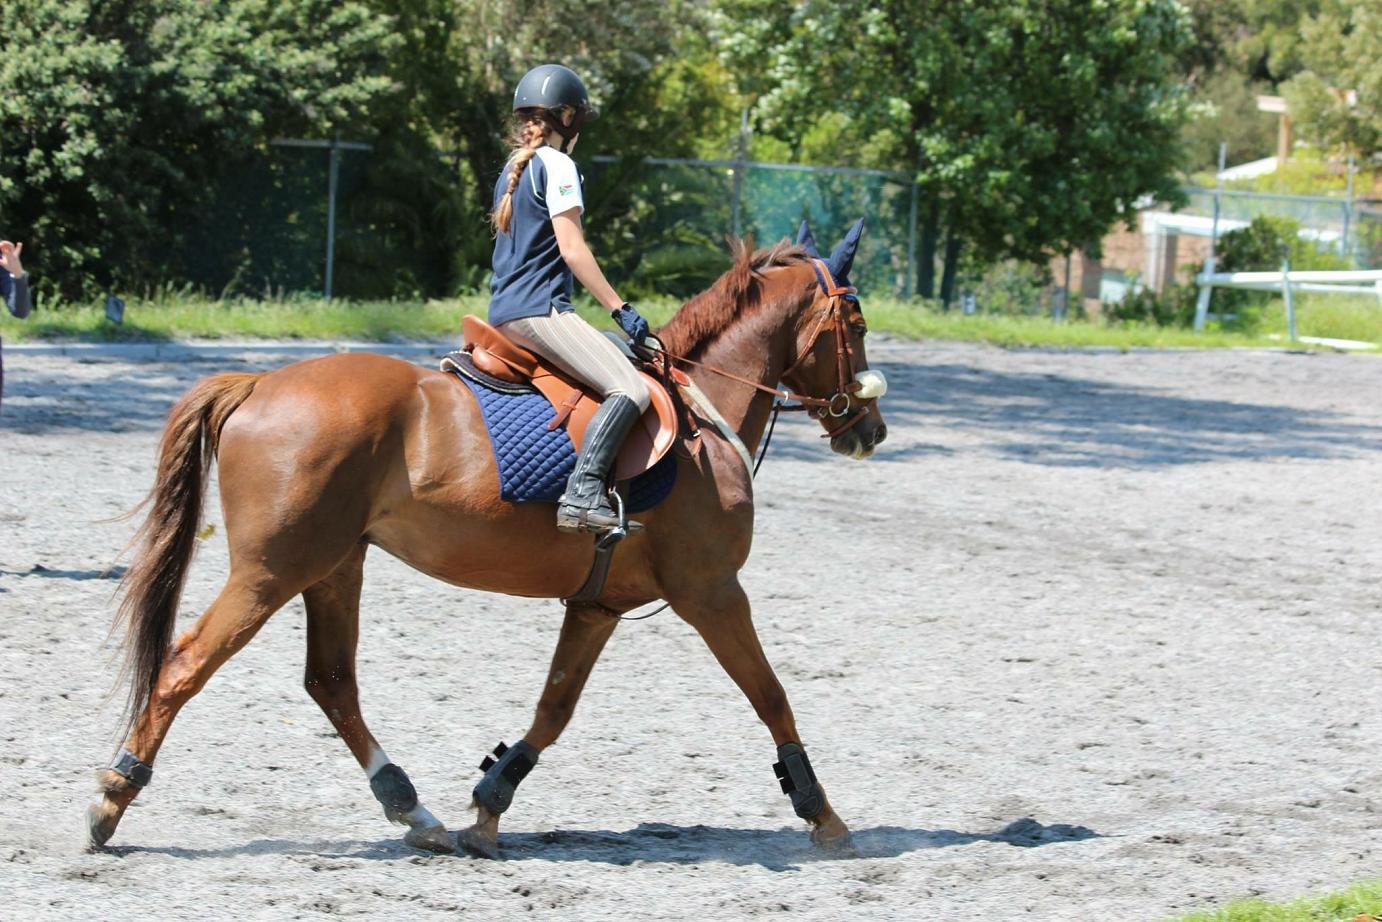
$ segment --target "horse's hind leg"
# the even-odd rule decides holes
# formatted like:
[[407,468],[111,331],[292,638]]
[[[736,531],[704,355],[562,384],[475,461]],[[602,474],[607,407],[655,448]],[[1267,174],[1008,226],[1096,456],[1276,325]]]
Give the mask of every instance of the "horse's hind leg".
[[404,839],[411,846],[434,851],[451,852],[455,846],[443,824],[419,802],[413,785],[401,768],[391,762],[364,722],[359,705],[355,665],[358,636],[359,604],[366,544],[359,544],[331,575],[303,591],[307,615],[307,658],[304,680],[307,691],[324,712],[368,776],[372,790],[390,820],[410,827]]
[[486,759],[487,773],[475,790],[474,803],[478,813],[476,823],[458,834],[458,847],[479,856],[492,858],[498,855],[497,840],[499,817],[510,804],[517,785],[531,768],[542,751],[556,741],[571,719],[588,677],[618,622],[603,610],[589,606],[568,606],[545,686],[536,709],[533,723],[521,741],[500,754],[497,761]]
[[844,849],[851,847],[849,829],[831,807],[800,742],[790,703],[763,651],[752,621],[750,604],[736,577],[716,588],[702,590],[671,602],[676,613],[696,629],[721,665],[746,696],[771,733],[778,750],[778,763],[774,766],[785,793],[789,793],[796,813],[812,825],[812,840],[822,846]]
[[88,832],[92,845],[101,846],[111,837],[123,814],[145,783],[156,756],[179,710],[203,688],[214,672],[255,635],[269,617],[297,592],[299,587],[288,587],[265,573],[241,574],[233,572],[217,598],[192,627],[177,638],[162,667],[146,708],[136,717],[125,750],[136,762],[126,775],[109,769],[98,772],[98,782],[104,798],[88,810]]

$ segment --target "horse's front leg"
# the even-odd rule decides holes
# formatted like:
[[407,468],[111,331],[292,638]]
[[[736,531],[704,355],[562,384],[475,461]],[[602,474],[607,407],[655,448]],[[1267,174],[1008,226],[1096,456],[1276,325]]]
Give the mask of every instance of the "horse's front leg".
[[477,810],[477,822],[458,834],[458,846],[474,855],[493,858],[498,856],[497,836],[500,816],[511,803],[516,787],[529,772],[544,749],[556,741],[569,722],[591,671],[618,622],[603,610],[588,606],[571,605],[567,608],[559,639],[532,725],[520,742],[511,747],[497,746],[494,757],[487,757],[481,766],[486,773],[475,789],[473,804]]
[[771,733],[777,748],[778,762],[773,766],[785,793],[789,794],[796,813],[812,825],[811,840],[823,847],[848,851],[852,846],[849,829],[831,807],[800,742],[790,703],[763,651],[751,618],[750,604],[736,577],[719,586],[673,602],[674,611],[696,629],[721,665],[740,688]]

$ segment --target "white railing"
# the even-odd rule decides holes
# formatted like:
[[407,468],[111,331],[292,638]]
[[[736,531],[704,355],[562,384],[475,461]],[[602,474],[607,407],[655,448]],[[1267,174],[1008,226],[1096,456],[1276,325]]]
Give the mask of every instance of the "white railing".
[[1289,338],[1293,341],[1297,340],[1293,292],[1375,295],[1382,307],[1382,270],[1319,270],[1291,271],[1288,263],[1284,262],[1280,271],[1272,272],[1263,271],[1218,273],[1214,272],[1214,259],[1212,255],[1206,260],[1205,271],[1195,279],[1200,286],[1196,306],[1195,329],[1202,330],[1207,319],[1210,300],[1214,288],[1230,288],[1256,290],[1279,291],[1283,294],[1286,308]]

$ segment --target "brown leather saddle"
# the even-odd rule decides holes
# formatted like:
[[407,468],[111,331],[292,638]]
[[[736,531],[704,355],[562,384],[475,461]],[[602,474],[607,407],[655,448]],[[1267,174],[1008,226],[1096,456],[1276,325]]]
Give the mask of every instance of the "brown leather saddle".
[[[577,452],[581,449],[585,430],[602,399],[586,386],[553,366],[546,360],[512,342],[503,333],[475,315],[465,315],[462,320],[463,351],[468,353],[476,368],[487,375],[511,383],[532,385],[554,406],[557,415],[547,424],[549,429],[565,428]],[[677,413],[672,397],[657,379],[639,370],[651,396],[650,407],[633,427],[622,447],[615,465],[614,481],[628,480],[648,470],[662,458],[675,442],[677,431]]]

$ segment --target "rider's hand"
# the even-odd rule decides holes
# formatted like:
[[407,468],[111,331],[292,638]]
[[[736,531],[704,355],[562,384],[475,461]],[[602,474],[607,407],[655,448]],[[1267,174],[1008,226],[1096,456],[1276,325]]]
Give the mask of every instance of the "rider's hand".
[[23,244],[16,244],[6,240],[0,240],[0,267],[16,278],[25,274],[20,260]]
[[611,312],[611,316],[635,346],[641,346],[651,335],[651,329],[648,323],[631,304],[625,302],[621,307]]

